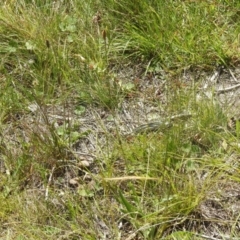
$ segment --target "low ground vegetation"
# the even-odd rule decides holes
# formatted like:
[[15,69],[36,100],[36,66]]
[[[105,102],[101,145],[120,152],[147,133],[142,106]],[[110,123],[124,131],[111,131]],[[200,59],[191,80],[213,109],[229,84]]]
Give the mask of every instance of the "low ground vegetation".
[[239,194],[240,190],[239,163],[239,144],[240,129],[238,103],[239,56],[240,8],[239,1],[181,1],[175,0],[149,1],[143,0],[139,1],[115,0],[92,1],[4,0],[0,8],[0,88],[0,134],[0,239],[155,239],[239,239]]

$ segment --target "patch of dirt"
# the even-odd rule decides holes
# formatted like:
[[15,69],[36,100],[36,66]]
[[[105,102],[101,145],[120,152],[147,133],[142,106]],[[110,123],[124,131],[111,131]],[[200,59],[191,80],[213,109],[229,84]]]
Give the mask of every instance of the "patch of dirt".
[[[4,158],[4,154],[11,154],[13,158],[21,153],[21,148],[29,147],[29,154],[34,151],[33,135],[37,138],[37,142],[43,143],[43,151],[39,156],[32,156],[39,159],[45,154],[44,151],[48,148],[44,144],[54,144],[53,142],[45,143],[46,139],[55,139],[51,128],[56,129],[66,124],[70,127],[74,127],[77,132],[81,133],[79,139],[65,147],[66,155],[59,155],[58,161],[64,161],[69,167],[63,172],[61,178],[63,181],[58,184],[64,191],[64,187],[70,187],[74,188],[79,186],[78,181],[93,181],[87,177],[89,171],[96,175],[101,171],[93,164],[97,156],[104,159],[104,153],[102,149],[107,148],[111,149],[111,145],[110,140],[119,135],[126,135],[132,132],[137,127],[155,121],[168,118],[173,115],[178,114],[185,111],[190,113],[191,109],[183,109],[180,105],[177,113],[171,107],[174,95],[181,91],[187,91],[195,87],[197,93],[195,97],[200,99],[204,96],[211,101],[212,97],[228,114],[229,118],[234,117],[238,119],[240,115],[239,106],[240,100],[239,96],[240,92],[240,66],[233,69],[229,69],[219,68],[212,72],[192,72],[189,70],[185,70],[180,77],[174,77],[161,70],[146,73],[139,67],[134,68],[127,66],[116,73],[117,79],[124,83],[131,82],[135,84],[135,90],[129,93],[128,97],[124,100],[116,111],[108,111],[93,107],[88,109],[80,116],[74,112],[75,104],[69,103],[65,106],[45,106],[45,109],[40,108],[35,102],[29,108],[29,113],[25,113],[21,116],[17,116],[14,125],[10,121],[6,122],[5,128],[2,133],[5,139],[2,143],[2,148],[7,145],[8,151],[4,151],[0,159],[1,165],[1,173],[7,174],[11,173],[11,166],[3,166]],[[236,232],[240,228],[238,218],[240,207],[240,184],[223,182],[213,188],[211,193],[201,204],[196,212],[192,214],[192,218],[186,222],[181,227],[182,229],[191,230],[198,232],[200,237],[211,239],[231,239],[231,232],[233,224]],[[57,163],[52,163],[52,171]],[[224,236],[220,235],[220,232],[225,232]],[[30,172],[32,166],[28,166]]]

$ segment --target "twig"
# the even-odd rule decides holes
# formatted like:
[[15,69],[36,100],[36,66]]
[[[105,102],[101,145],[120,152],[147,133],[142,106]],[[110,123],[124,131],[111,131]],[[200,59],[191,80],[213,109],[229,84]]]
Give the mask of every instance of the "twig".
[[240,84],[235,85],[224,89],[222,89],[216,90],[217,95],[218,94],[221,94],[226,92],[234,90],[240,87]]
[[143,181],[149,180],[153,180],[155,181],[160,179],[158,178],[149,177],[133,176],[126,176],[122,177],[118,177],[108,178],[104,178],[105,181],[119,181],[134,180],[145,180]]
[[232,77],[233,78],[235,82],[239,82],[236,78],[231,70],[229,68],[229,72]]
[[49,186],[52,180],[53,173],[55,169],[55,167],[53,167],[49,177],[47,186],[46,187],[45,196],[45,200],[48,200]]

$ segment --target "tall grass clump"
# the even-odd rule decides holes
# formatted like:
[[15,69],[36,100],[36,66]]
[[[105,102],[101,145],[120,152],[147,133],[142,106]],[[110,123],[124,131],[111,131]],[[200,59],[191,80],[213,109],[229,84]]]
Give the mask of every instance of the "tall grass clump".
[[[97,10],[90,7],[90,4],[51,3],[45,4],[37,2],[33,4],[22,1],[15,6],[7,5],[1,9],[1,15],[1,53],[4,54],[1,65],[6,77],[14,84],[15,91],[20,92],[31,92],[28,96],[32,95],[31,100],[36,96],[44,100],[61,96],[61,99],[69,98],[69,94],[73,94],[77,97],[88,103],[102,104],[106,107],[110,107],[114,106],[112,99],[115,97],[117,101],[118,93],[112,76],[108,75],[107,64],[108,66],[106,39],[102,37],[100,22],[94,21],[94,17],[97,17]],[[108,91],[109,94],[100,96],[103,91]],[[82,12],[87,12],[83,16]]]
[[[222,1],[215,2],[215,1],[200,2],[192,1],[142,1],[136,4],[135,2],[123,1],[118,2],[112,1],[114,3],[112,13],[114,19],[118,18],[120,23],[118,28],[119,32],[115,44],[118,45],[121,52],[133,57],[139,61],[153,62],[153,66],[158,61],[165,69],[196,65],[214,66],[216,63],[227,64],[235,59],[239,54],[236,45],[238,39],[237,35],[239,28],[234,20],[238,15],[236,9],[238,3],[232,4]],[[227,11],[232,12],[227,16],[223,13]]]

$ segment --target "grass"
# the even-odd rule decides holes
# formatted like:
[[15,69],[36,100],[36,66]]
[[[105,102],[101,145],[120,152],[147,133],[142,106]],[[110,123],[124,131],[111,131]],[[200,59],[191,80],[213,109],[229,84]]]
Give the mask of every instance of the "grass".
[[[47,1],[7,0],[0,6],[0,108],[0,126],[1,132],[0,153],[0,239],[184,239],[205,239],[215,228],[222,239],[238,239],[238,215],[234,209],[238,204],[237,198],[230,201],[225,195],[234,195],[239,185],[238,145],[239,122],[229,130],[228,125],[228,109],[217,103],[214,97],[209,99],[199,90],[208,73],[218,66],[236,67],[239,62],[239,1],[148,1],[142,0],[137,3],[125,0],[83,1]],[[167,119],[172,116],[189,110],[193,116],[189,119],[176,121],[171,128],[160,131],[133,135],[129,133],[134,126],[160,116]],[[184,81],[185,72],[192,81]]]

